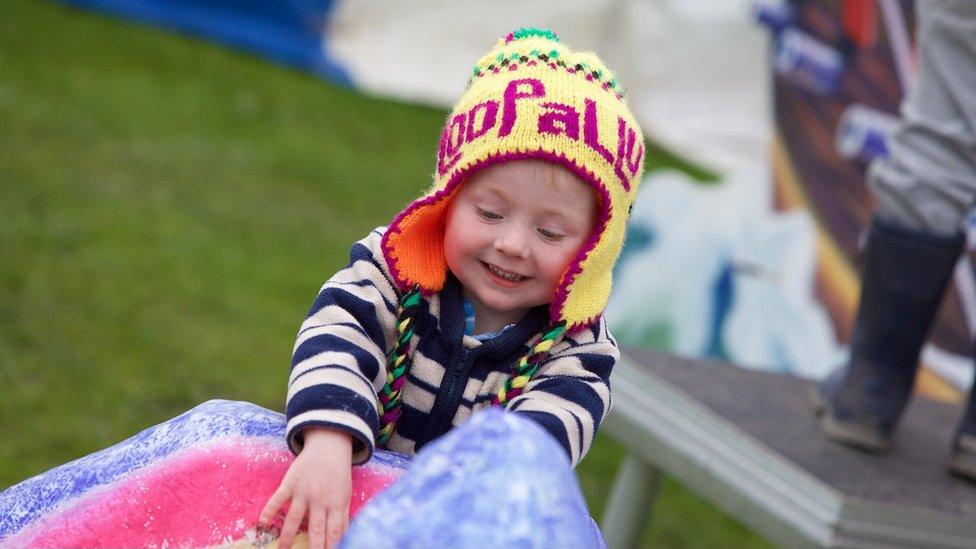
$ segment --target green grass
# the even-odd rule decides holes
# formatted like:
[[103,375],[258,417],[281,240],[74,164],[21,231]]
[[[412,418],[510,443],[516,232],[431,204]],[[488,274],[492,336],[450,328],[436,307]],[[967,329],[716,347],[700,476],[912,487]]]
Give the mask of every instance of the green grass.
[[[9,0],[0,19],[0,388],[0,488],[122,440],[210,398],[242,399],[281,411],[293,336],[321,282],[344,262],[350,243],[384,222],[429,184],[435,144],[444,112],[371,98],[218,46],[45,2]],[[644,545],[674,547],[765,546],[763,541],[671,481],[664,488]],[[616,443],[602,436],[578,472],[591,508],[599,515],[623,451]],[[652,165],[681,165],[676,158],[654,148]]]

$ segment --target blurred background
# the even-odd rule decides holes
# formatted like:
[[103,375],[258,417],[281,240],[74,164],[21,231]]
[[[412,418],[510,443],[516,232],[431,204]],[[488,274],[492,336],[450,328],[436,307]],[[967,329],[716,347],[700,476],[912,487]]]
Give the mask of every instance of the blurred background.
[[[389,219],[430,184],[436,141],[449,106],[463,89],[471,66],[499,37],[520,26],[552,27],[573,48],[595,50],[616,71],[648,136],[648,173],[638,199],[607,316],[621,342],[725,360],[748,367],[818,379],[844,361],[858,292],[855,268],[859,235],[872,210],[862,176],[868,161],[883,153],[913,63],[911,2],[877,2],[882,13],[863,13],[858,2],[641,1],[477,2],[149,0],[7,1],[0,25],[0,439],[0,488],[112,444],[212,398],[244,400],[282,411],[293,336],[323,280],[345,263],[350,244]],[[765,542],[673,482],[667,482],[643,541],[646,547],[766,547]],[[974,314],[959,297],[976,286],[967,258],[926,355],[922,391],[954,401],[973,376],[965,358]],[[578,470],[583,491],[598,521],[623,450],[602,435]]]

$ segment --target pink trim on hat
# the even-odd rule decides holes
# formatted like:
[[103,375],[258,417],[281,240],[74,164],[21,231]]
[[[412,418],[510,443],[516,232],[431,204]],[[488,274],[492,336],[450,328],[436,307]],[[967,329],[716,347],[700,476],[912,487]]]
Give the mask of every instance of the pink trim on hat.
[[599,323],[603,315],[604,314],[600,313],[586,320],[573,325],[568,326],[566,330],[566,335],[573,335],[597,323]]
[[[611,198],[605,186],[594,174],[563,157],[561,162],[558,156],[549,153],[555,159],[551,160],[560,162],[591,186],[598,194],[600,198],[600,210],[596,228],[580,248],[576,256],[569,264],[561,282],[557,288],[556,293],[550,306],[550,315],[553,320],[558,320],[562,318],[562,312],[569,293],[569,287],[575,279],[582,271],[582,263],[599,242],[605,233],[612,215]],[[588,325],[592,320],[582,323]],[[567,328],[572,329],[575,324]]]
[[[569,287],[582,270],[582,263],[597,245],[604,234],[612,216],[611,197],[603,182],[593,173],[562,155],[539,149],[532,151],[525,151],[493,154],[482,160],[475,162],[456,171],[442,190],[413,202],[393,219],[381,240],[381,248],[395,283],[403,291],[417,283],[404,277],[398,267],[389,244],[389,235],[402,233],[399,225],[403,219],[413,214],[417,209],[435,205],[446,197],[452,196],[458,186],[474,173],[500,163],[517,160],[539,159],[560,165],[568,169],[592,187],[600,198],[598,219],[594,230],[570,262],[558,286],[550,306],[550,319],[554,321],[562,320],[562,311],[569,294]],[[600,313],[591,318],[566,327],[570,332],[599,319]],[[427,296],[439,289],[421,288]]]

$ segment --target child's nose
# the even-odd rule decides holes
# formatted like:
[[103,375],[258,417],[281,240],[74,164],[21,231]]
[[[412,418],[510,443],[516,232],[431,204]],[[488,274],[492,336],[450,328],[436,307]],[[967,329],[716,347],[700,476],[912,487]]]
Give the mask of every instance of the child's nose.
[[507,256],[523,259],[528,257],[528,244],[525,231],[518,227],[512,227],[507,230],[503,230],[497,236],[495,240],[495,249]]

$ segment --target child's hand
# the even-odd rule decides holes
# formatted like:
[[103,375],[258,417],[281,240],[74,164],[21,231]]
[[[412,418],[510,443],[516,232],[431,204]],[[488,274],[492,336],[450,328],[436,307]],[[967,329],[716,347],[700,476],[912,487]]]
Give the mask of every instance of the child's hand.
[[310,549],[335,548],[348,526],[351,480],[352,438],[348,433],[325,428],[312,427],[304,430],[305,445],[291,465],[278,488],[261,513],[258,524],[269,525],[283,505],[291,501],[278,541],[278,546],[283,549],[289,549],[304,518],[308,517],[307,526]]

